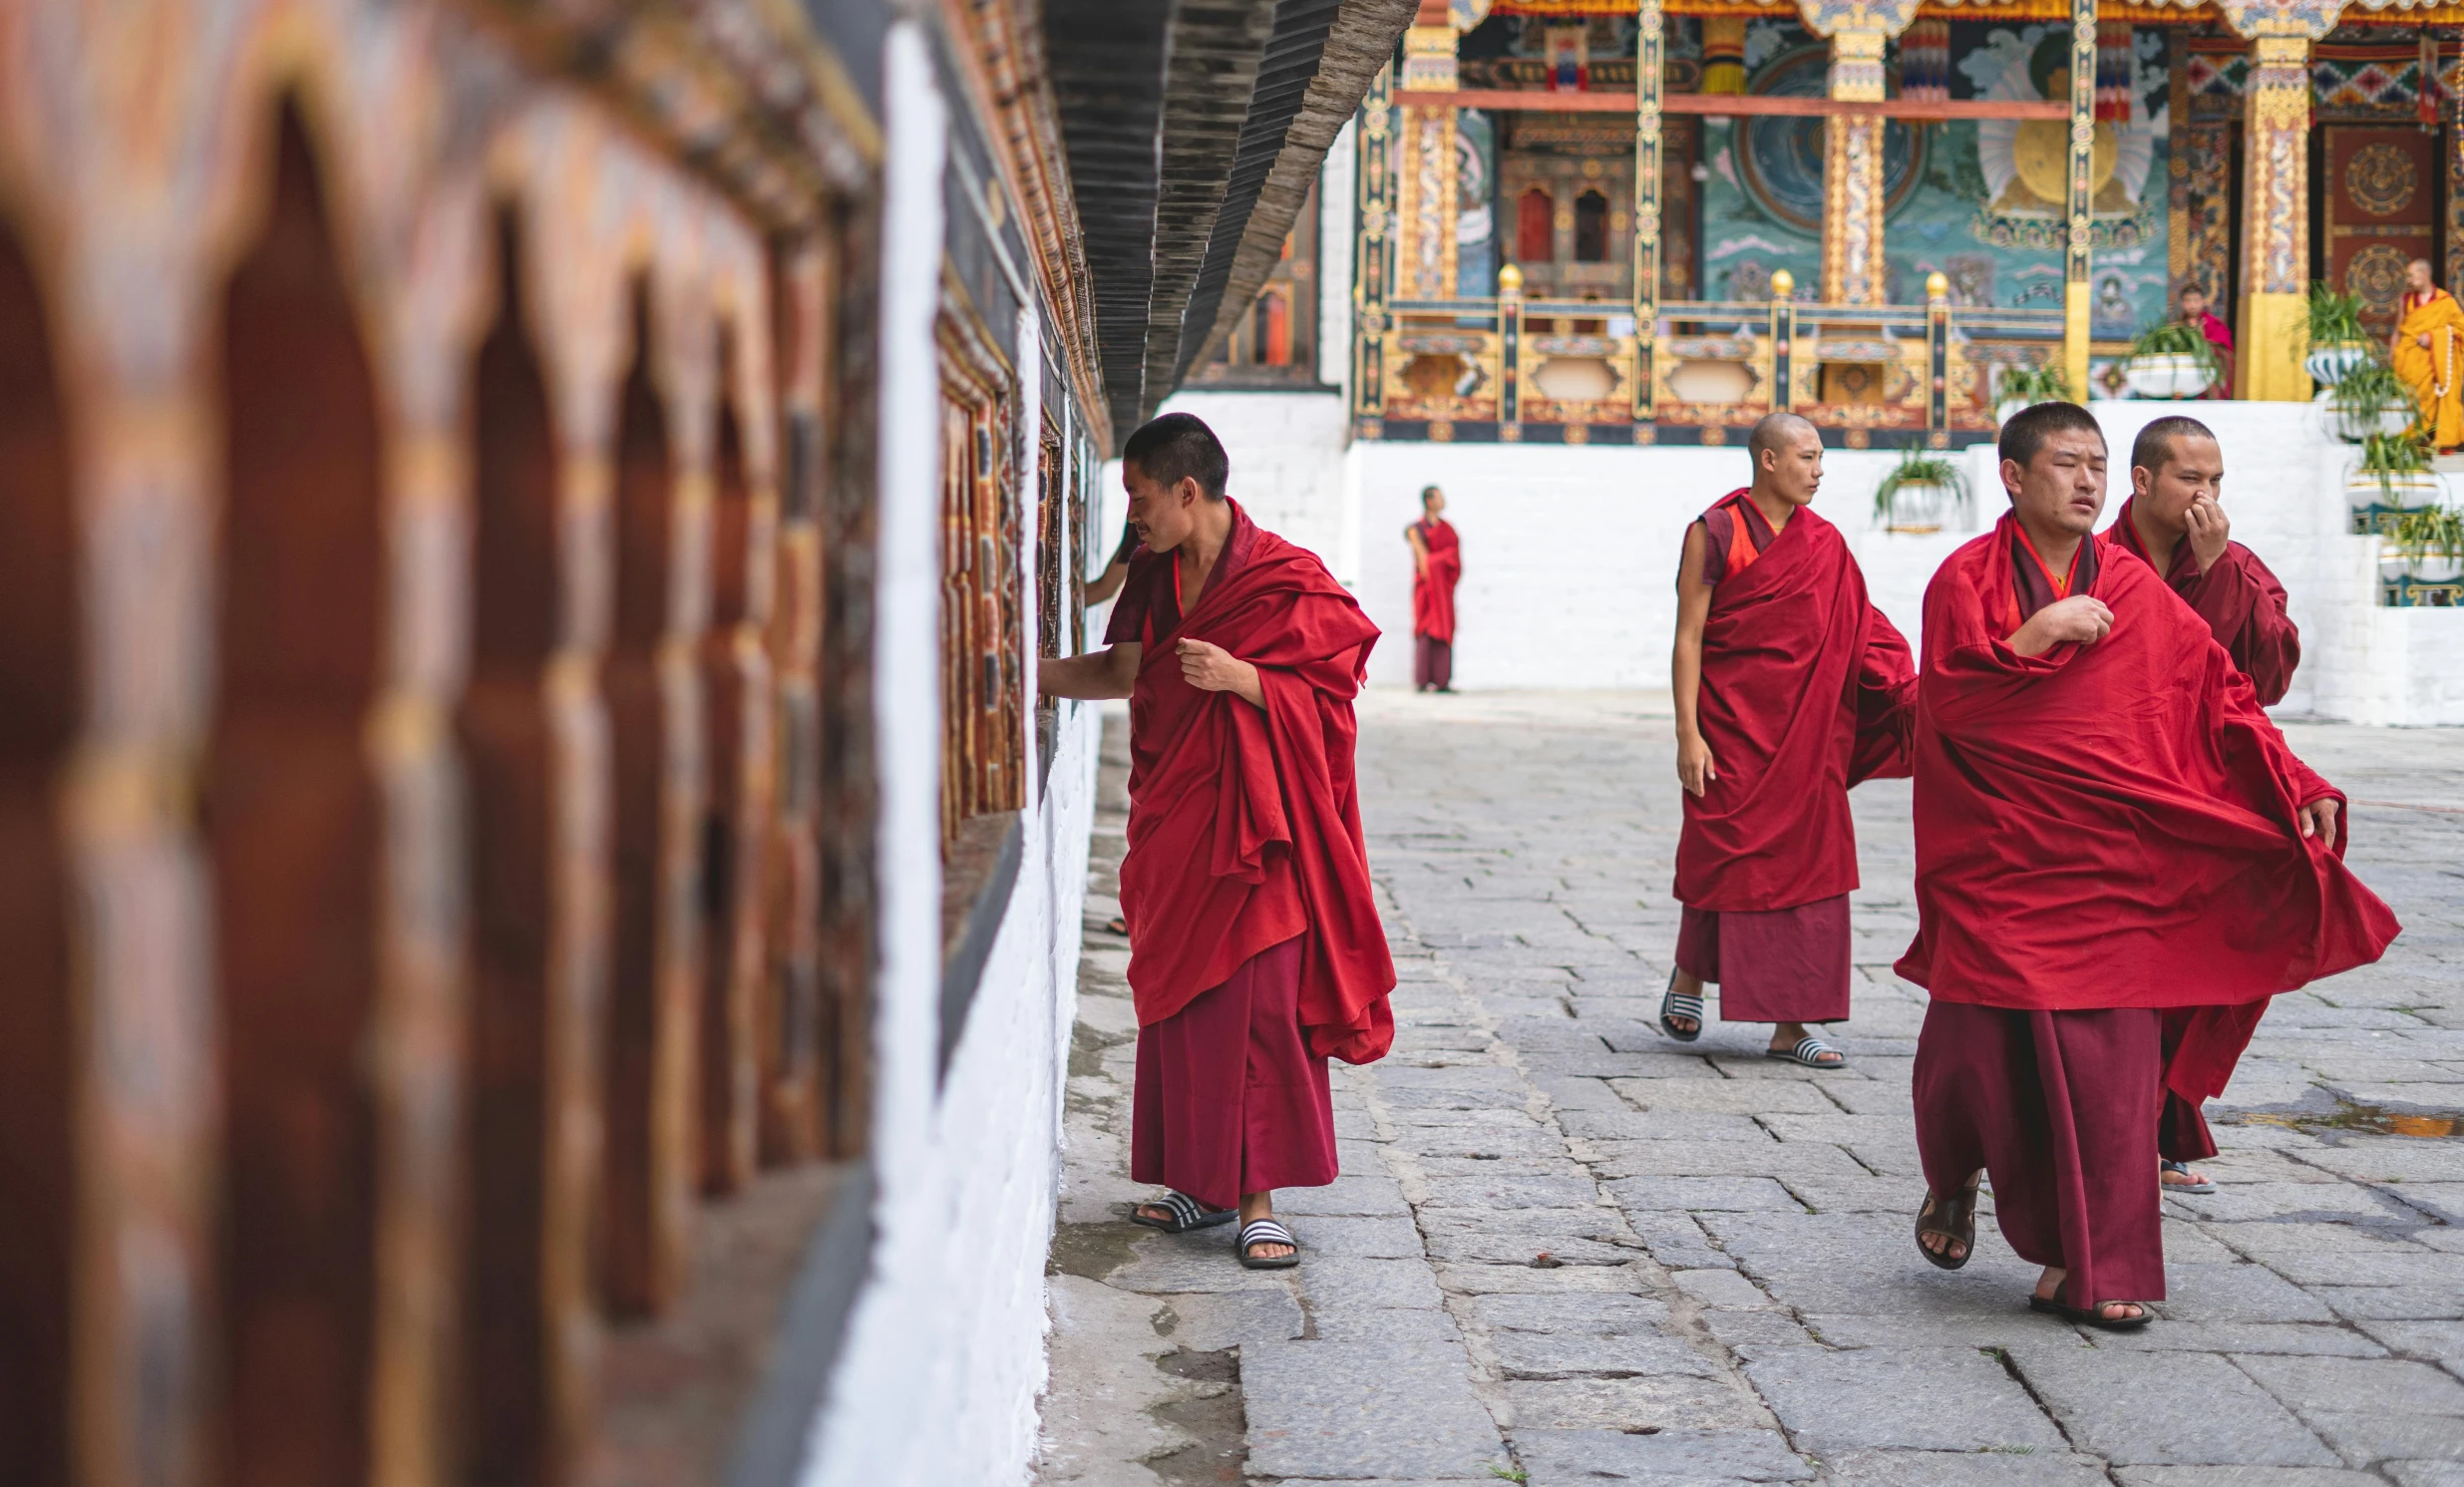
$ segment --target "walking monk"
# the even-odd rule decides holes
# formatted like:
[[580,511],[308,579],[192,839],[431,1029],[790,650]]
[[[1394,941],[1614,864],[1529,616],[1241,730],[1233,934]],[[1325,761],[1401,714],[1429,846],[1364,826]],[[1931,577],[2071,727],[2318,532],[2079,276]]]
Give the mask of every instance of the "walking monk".
[[1099,653],[1039,662],[1039,689],[1050,696],[1130,699],[1132,771],[1121,902],[1131,934],[1130,980],[1140,1025],[1134,1090],[1132,1178],[1171,1190],[1135,1211],[1137,1222],[1180,1234],[1240,1219],[1235,1256],[1252,1270],[1297,1265],[1296,1242],[1272,1217],[1273,1189],[1332,1183],[1337,1160],[1326,1059],[1365,1063],[1385,1055],[1394,1033],[1387,997],[1396,979],[1372,897],[1355,782],[1353,705],[1377,631],[1314,556],[1257,527],[1227,494],[1228,458],[1214,433],[1198,417],[1176,412],[1133,433],[1122,456],[1131,519],[1142,540]]
[[2392,370],[2412,389],[2419,411],[2417,426],[2437,450],[2445,451],[2464,443],[2464,386],[2459,386],[2458,369],[2464,362],[2464,312],[2452,295],[2434,285],[2429,261],[2417,258],[2408,263],[2401,312],[2390,346]]
[[1413,592],[1416,690],[1451,692],[1451,649],[1455,628],[1454,591],[1462,572],[1459,541],[1455,530],[1441,518],[1446,504],[1441,488],[1431,485],[1422,492],[1424,517],[1405,528],[1405,537],[1415,556],[1415,576]]
[[1768,1053],[1812,1068],[1840,1068],[1847,1059],[1805,1026],[1848,1017],[1852,974],[1849,894],[1859,883],[1848,789],[1863,779],[1909,773],[1907,742],[1915,673],[1906,640],[1869,601],[1860,569],[1838,531],[1809,510],[1823,475],[1820,435],[1806,419],[1779,412],[1760,421],[1748,438],[1754,484],[1725,497],[1687,529],[1681,556],[1672,679],[1684,817],[1677,851],[1675,893],[1683,907],[1672,973],[1658,1019],[1667,1035],[1691,1043],[1702,1031],[1704,982],[1719,983],[1722,1020],[1776,1023]]
[[[2094,418],[2075,404],[2047,403],[2017,413],[2000,431],[2001,476],[2013,506],[1992,531],[1954,552],[1928,586],[1915,744],[1918,935],[1896,969],[1932,993],[1913,1068],[1916,1126],[1929,1192],[1917,1220],[1917,1244],[1932,1263],[1955,1270],[1972,1254],[1977,1179],[1990,1172],[2001,1231],[2019,1256],[2044,1267],[2030,1305],[2104,1328],[2142,1326],[2165,1290],[2157,1186],[2149,1184],[2162,1090],[2195,1106],[2223,1090],[2271,995],[2375,959],[2399,929],[2391,913],[2342,867],[2341,795],[2298,761],[2205,624],[2148,567],[2089,538],[2103,509],[2106,447]],[[2160,1023],[2167,1008],[2187,1010],[2185,1033],[2168,1056]]]
[[[2113,549],[2148,563],[2190,606],[2252,685],[2259,705],[2272,706],[2283,699],[2299,659],[2299,633],[2287,614],[2287,591],[2263,561],[2244,545],[2229,540],[2230,522],[2220,503],[2224,468],[2220,445],[2207,426],[2187,416],[2157,418],[2138,433],[2132,452],[2133,493],[2103,536]],[[2216,1155],[2218,1149],[2199,1108],[2167,1092],[2159,1125],[2160,1181],[2177,1196],[2213,1194],[2216,1184],[2187,1164]],[[2164,1051],[2169,1055],[2187,1031],[2191,1009],[2175,1007],[2164,1012]]]

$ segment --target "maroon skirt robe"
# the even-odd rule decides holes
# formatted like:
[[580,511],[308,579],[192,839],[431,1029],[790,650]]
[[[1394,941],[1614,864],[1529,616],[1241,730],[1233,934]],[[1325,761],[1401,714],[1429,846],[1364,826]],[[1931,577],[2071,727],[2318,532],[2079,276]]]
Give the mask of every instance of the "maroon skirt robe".
[[1216,1210],[1233,1208],[1241,1194],[1331,1184],[1338,1171],[1327,1058],[1310,1053],[1299,1019],[1300,940],[1293,937],[1245,960],[1225,983],[1201,993],[1179,1011],[1139,1030],[1133,1104],[1132,1179],[1177,1190]]
[[1716,912],[1683,906],[1674,959],[1679,968],[1703,981],[1718,984],[1717,1010],[1722,1022],[1837,1022],[1850,1016],[1852,965],[1849,897],[1843,894],[1785,910]]
[[1920,1154],[1930,1192],[1955,1194],[1979,1168],[1990,1176],[1996,1223],[2014,1252],[2029,1263],[2064,1268],[2067,1303],[2084,1307],[2110,1301],[2157,1301],[2166,1297],[2159,1192],[2152,1180],[2163,1070],[2158,1010],[2020,1010],[1936,999],[1929,1006],[1915,1057],[1913,1089]]

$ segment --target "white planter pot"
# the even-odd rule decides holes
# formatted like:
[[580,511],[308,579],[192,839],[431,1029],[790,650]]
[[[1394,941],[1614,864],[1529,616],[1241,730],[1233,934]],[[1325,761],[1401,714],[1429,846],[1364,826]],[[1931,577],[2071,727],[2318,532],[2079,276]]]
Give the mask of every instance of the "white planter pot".
[[2369,360],[2370,348],[2355,344],[2323,346],[2311,350],[2304,359],[2304,366],[2312,380],[2328,388],[2334,387],[2353,369]]
[[2442,582],[2464,577],[2464,562],[2439,555],[2403,555],[2390,552],[2381,557],[2380,571],[2383,578],[2408,577],[2418,582]]
[[2338,435],[2345,443],[2360,444],[2371,434],[2391,435],[2403,433],[2416,419],[2416,409],[2408,400],[2382,406],[2375,414],[2330,410],[2331,420]]
[[2348,474],[2345,489],[2349,511],[2365,511],[2373,507],[2420,507],[2435,504],[2443,492],[2438,477],[2434,472],[2399,473],[2389,476],[2386,486],[2382,486],[2376,476],[2355,470]]
[[1938,533],[1957,504],[1957,491],[1949,485],[1905,483],[1894,490],[1889,514],[1884,520],[1885,530],[1895,533],[1918,535]]
[[1996,426],[2001,425],[2031,404],[2022,399],[2007,399],[1996,404],[1994,411]]
[[2196,397],[2208,391],[2213,379],[2198,357],[2184,352],[2133,357],[2125,365],[2124,376],[2135,397],[2146,399],[2176,400]]

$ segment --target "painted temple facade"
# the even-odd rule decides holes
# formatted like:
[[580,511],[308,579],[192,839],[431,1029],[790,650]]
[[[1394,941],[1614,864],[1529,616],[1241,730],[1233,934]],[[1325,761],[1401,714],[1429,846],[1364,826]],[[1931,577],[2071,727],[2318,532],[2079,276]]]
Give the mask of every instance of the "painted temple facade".
[[[2450,286],[2464,274],[2464,6],[2307,3],[2097,4],[2095,0],[1424,0],[1394,65],[1372,88],[1354,123],[1350,261],[1324,263],[1295,235],[1282,276],[1297,285],[1319,270],[1352,278],[1348,418],[1355,439],[1722,445],[1774,407],[1804,412],[1842,447],[1957,447],[1988,437],[2006,369],[2059,368],[2077,396],[2117,397],[2131,340],[2197,286],[2234,331],[2233,397],[2307,400],[2303,293],[2314,279],[2362,294],[2379,324],[2392,326],[2407,260],[2427,256]],[[1249,344],[1235,339],[1193,384],[1250,385],[1273,364],[1271,282]]]

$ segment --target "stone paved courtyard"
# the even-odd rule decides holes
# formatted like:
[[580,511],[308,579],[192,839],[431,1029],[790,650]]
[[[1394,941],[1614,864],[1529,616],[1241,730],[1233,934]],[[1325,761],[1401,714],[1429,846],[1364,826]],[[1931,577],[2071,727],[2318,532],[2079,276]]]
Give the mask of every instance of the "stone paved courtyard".
[[1856,1016],[1832,1031],[1853,1065],[1824,1075],[1760,1057],[1768,1027],[1719,1025],[1690,1047],[1661,1038],[1651,1024],[1678,922],[1667,888],[1678,816],[1666,706],[1640,696],[1379,694],[1364,699],[1360,753],[1372,860],[1399,973],[1394,1054],[1334,1077],[1344,1176],[1278,1202],[1307,1251],[1296,1272],[1238,1270],[1225,1229],[1172,1238],[1125,1223],[1133,1039],[1121,941],[1103,933],[1121,843],[1121,730],[1110,731],[1070,1096],[1068,1170],[1052,1269],[1052,1379],[1043,1412],[1042,1482],[1112,1484],[1342,1480],[1386,1485],[1518,1481],[1535,1487],[1796,1481],[2031,1487],[2464,1487],[2464,733],[2291,725],[2293,747],[2354,798],[2352,863],[2406,925],[2384,963],[2277,999],[2227,1098],[2213,1105],[2220,1193],[2166,1202],[2170,1296],[2143,1333],[2089,1332],[2024,1308],[2033,1273],[1982,1219],[1976,1259],[1956,1275],[1924,1265],[1910,1235],[1921,1194],[1908,1087],[1924,994],[1889,971],[1914,929],[1907,782],[1861,787]]

